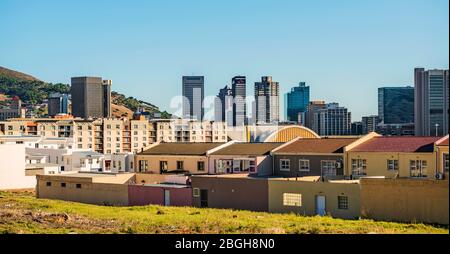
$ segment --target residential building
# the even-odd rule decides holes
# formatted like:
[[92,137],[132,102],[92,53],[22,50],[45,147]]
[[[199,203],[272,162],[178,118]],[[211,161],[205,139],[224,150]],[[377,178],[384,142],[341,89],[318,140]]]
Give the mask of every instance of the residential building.
[[204,111],[203,103],[204,97],[204,76],[183,76],[182,81],[183,110],[183,118],[193,120],[203,121]]
[[153,121],[154,127],[153,127],[156,133],[156,142],[187,142],[200,143],[219,142],[219,143],[228,141],[228,128],[229,128],[225,122],[198,121],[179,119],[174,119],[170,120],[161,120]]
[[247,116],[246,93],[246,77],[244,76],[236,76],[232,78],[232,85],[231,90],[232,88],[233,102],[233,110],[232,114],[233,118],[233,126],[242,126],[247,125]]
[[290,92],[286,94],[286,98],[287,110],[286,108],[287,116],[287,121],[291,121],[299,124],[305,127],[305,120],[306,116],[307,108],[310,102],[310,87],[306,86],[306,82],[299,82],[299,86],[292,88]]
[[7,106],[1,106],[0,109],[0,121],[4,121],[8,119],[21,117],[25,117],[25,110],[26,109],[22,108],[22,103],[18,96],[14,96],[12,99],[7,101],[10,104]]
[[328,136],[351,135],[351,114],[347,108],[341,106],[337,103],[328,103],[325,108],[317,109],[313,114],[313,119],[312,130],[319,134],[321,136]]
[[272,77],[268,76],[264,76],[261,78],[261,82],[255,82],[255,94],[256,110],[255,114],[256,118],[256,124],[275,124],[279,122],[279,83],[272,81]]
[[224,143],[160,143],[154,145],[142,152],[135,155],[135,172],[156,173],[179,173],[202,174],[207,174],[210,167],[207,155],[209,151],[219,147]]
[[69,95],[67,94],[61,94],[57,93],[55,94],[51,94],[48,99],[48,116],[53,117],[59,114],[69,114]]
[[233,126],[233,117],[234,101],[233,97],[232,90],[229,86],[225,86],[224,88],[220,89],[219,93],[215,99],[215,121],[218,122],[226,122],[228,126]]
[[415,136],[440,136],[447,135],[449,127],[448,123],[449,113],[449,70],[426,70],[423,68],[416,68],[414,77],[415,83],[414,93],[415,95],[414,107],[415,119]]
[[232,142],[227,145],[209,154],[209,160],[210,160],[208,173],[213,174],[233,174],[246,173],[261,176],[267,176],[272,174],[272,158],[270,155],[271,151],[284,143],[248,143]]
[[436,164],[437,177],[440,178],[449,179],[449,135],[448,135],[443,138],[435,142],[435,150],[437,154],[437,166]]
[[435,179],[437,173],[436,166],[437,154],[435,150],[435,143],[442,137],[391,137],[373,136],[346,150],[346,170],[345,174],[354,178],[358,178],[362,176],[380,176],[390,178],[394,178],[398,177],[405,178],[422,178]]
[[288,177],[320,176],[326,179],[340,179],[344,178],[345,152],[345,148],[349,145],[358,140],[357,138],[331,138],[311,139],[297,138],[277,148],[272,151],[273,161],[273,175],[277,176]]
[[373,132],[375,132],[378,124],[379,122],[379,117],[375,115],[371,115],[373,116],[363,116],[362,119],[362,134],[364,135]]
[[100,77],[75,77],[71,79],[72,116],[84,118],[107,118],[111,117],[111,86],[112,82],[109,80],[104,80]]

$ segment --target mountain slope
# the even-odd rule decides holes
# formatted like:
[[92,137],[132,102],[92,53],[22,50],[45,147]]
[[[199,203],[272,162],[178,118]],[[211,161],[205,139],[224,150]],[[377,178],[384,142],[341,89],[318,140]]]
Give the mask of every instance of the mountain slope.
[[[53,93],[70,93],[70,85],[58,83],[58,84],[47,83],[36,78],[30,75],[19,72],[2,67],[0,67],[0,94],[4,94],[10,96],[17,96],[27,105],[33,105],[40,104]],[[112,101],[113,115],[116,117],[126,116],[124,117],[131,117],[133,112],[142,107],[146,111],[152,113],[161,113],[162,118],[171,118],[170,114],[166,112],[161,112],[158,107],[152,104],[132,97],[128,97],[122,94],[112,91]]]

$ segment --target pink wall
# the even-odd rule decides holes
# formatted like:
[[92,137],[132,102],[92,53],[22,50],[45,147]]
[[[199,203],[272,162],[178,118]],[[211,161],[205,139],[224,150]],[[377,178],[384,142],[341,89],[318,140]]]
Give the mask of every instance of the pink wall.
[[164,190],[170,190],[170,206],[192,206],[192,188],[181,188],[159,187],[151,186],[133,185],[129,185],[128,189],[129,203],[130,206],[134,206],[155,205],[164,205]]

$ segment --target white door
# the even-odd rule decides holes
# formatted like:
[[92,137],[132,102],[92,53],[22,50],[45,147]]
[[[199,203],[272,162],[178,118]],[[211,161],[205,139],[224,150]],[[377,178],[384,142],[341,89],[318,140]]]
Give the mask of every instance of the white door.
[[170,191],[168,190],[164,190],[164,205],[166,206],[170,206]]
[[316,214],[322,216],[326,215],[326,203],[325,196],[316,196]]

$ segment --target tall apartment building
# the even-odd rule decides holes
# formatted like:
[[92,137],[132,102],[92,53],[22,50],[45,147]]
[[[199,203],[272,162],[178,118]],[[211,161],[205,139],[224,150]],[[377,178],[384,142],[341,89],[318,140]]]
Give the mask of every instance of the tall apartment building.
[[61,94],[57,93],[55,94],[51,94],[48,99],[48,116],[53,117],[59,114],[69,114],[69,95],[67,94]]
[[247,125],[247,116],[246,93],[246,77],[244,76],[236,76],[232,78],[232,87],[233,103],[234,101],[233,108],[233,126],[240,126]]
[[215,121],[220,122],[225,122],[230,126],[234,125],[233,124],[233,106],[234,108],[233,101],[233,96],[232,89],[228,86],[223,87],[225,88],[220,89],[219,93],[215,99],[215,103],[214,107],[215,111]]
[[320,109],[313,113],[314,119],[313,130],[321,136],[326,136],[351,135],[351,114],[346,107],[340,107],[338,103],[330,103],[326,104],[326,108]]
[[216,142],[228,142],[228,128],[227,123],[223,122],[197,121],[186,120],[180,119],[175,119],[173,120],[162,120],[154,121],[154,128],[156,131],[157,142],[189,142],[200,143],[207,142],[205,143]]
[[264,76],[261,78],[261,82],[255,82],[255,91],[256,113],[255,111],[256,119],[256,124],[268,124],[279,123],[279,83],[272,81],[272,77],[268,76]]
[[298,123],[305,126],[306,114],[307,108],[310,102],[310,87],[306,86],[306,82],[299,82],[299,86],[292,88],[290,92],[286,94],[286,112],[287,116],[286,120]]
[[414,79],[415,84],[414,91],[414,112],[415,134],[417,136],[442,136],[448,134],[449,102],[449,70],[426,70],[423,68],[416,68]]
[[71,79],[72,116],[84,118],[106,118],[111,117],[111,88],[112,80],[103,80],[99,77],[75,77]]
[[317,123],[314,121],[314,117],[317,112],[321,109],[325,109],[326,108],[326,104],[325,101],[311,101],[307,107],[307,110],[305,116],[305,126],[310,129],[315,130],[319,129],[318,122]]
[[188,119],[195,120],[199,120],[199,121],[203,120],[204,114],[203,100],[204,100],[204,76],[182,76],[182,85],[183,107],[183,118]]
[[371,116],[366,116],[362,117],[362,134],[367,134],[371,132],[375,132],[378,124],[379,122],[379,118],[377,115],[373,115]]

